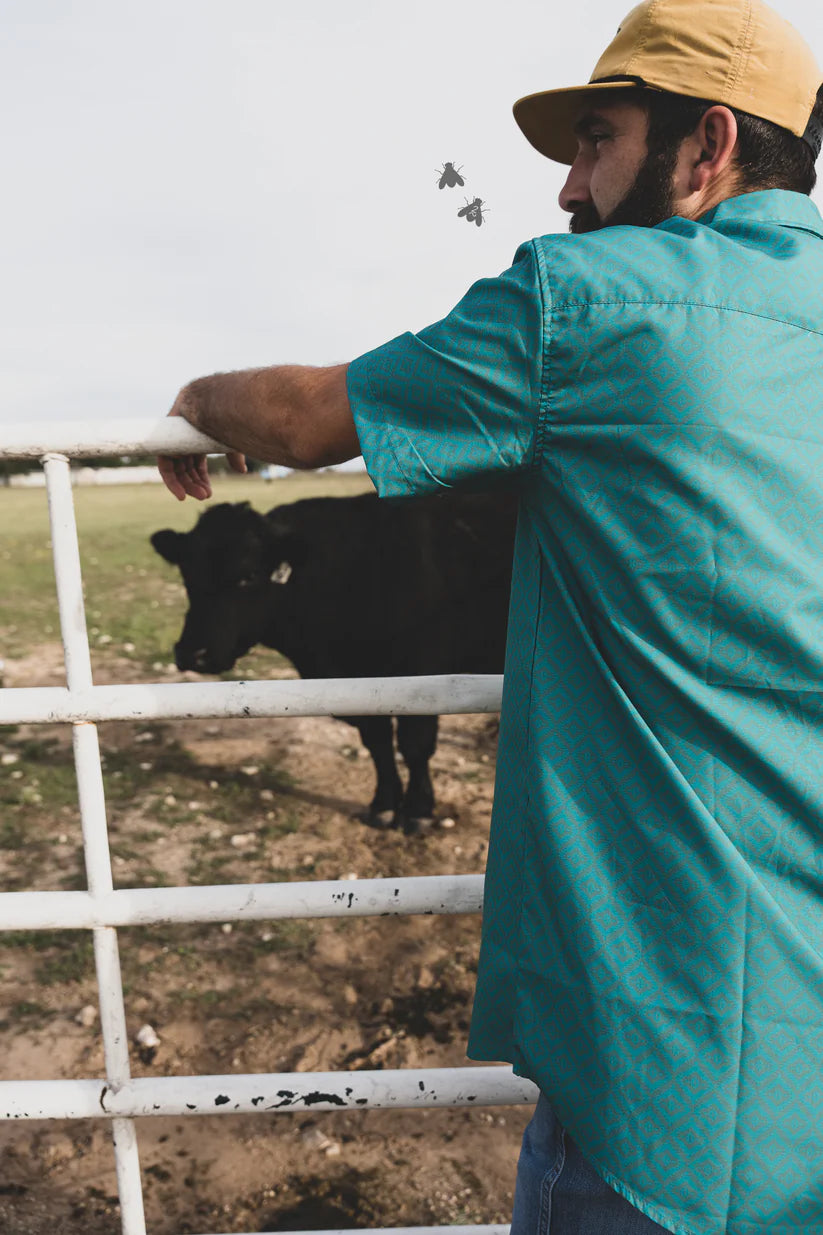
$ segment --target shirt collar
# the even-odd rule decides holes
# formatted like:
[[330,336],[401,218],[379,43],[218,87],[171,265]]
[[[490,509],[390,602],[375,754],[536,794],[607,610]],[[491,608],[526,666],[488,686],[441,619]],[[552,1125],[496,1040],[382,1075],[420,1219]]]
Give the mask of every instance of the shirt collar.
[[722,231],[728,222],[763,223],[775,224],[803,229],[823,238],[823,220],[817,207],[807,195],[796,192],[775,189],[739,195],[725,200],[699,218],[699,223]]

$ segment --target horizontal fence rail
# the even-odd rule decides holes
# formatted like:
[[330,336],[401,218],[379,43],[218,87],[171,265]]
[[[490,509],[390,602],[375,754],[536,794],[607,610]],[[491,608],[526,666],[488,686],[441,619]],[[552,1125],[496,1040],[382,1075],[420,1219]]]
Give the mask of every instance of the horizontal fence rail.
[[423,715],[497,712],[500,708],[502,677],[498,675],[433,675],[420,677],[219,682],[215,683],[184,682],[93,686],[74,690],[63,687],[8,688],[0,692],[0,723],[38,723],[207,718],[343,715]]
[[[507,1235],[511,1228],[507,1225],[489,1225],[481,1227],[474,1225],[457,1225],[422,1227],[390,1228],[357,1228],[357,1235],[476,1235],[480,1230],[485,1235]],[[312,1235],[352,1235],[351,1231],[336,1230],[312,1231]],[[306,1235],[306,1232],[284,1231],[279,1235]]]
[[416,1070],[412,1069],[342,1072],[134,1078],[116,1089],[100,1081],[87,1080],[0,1082],[0,1116],[6,1119],[30,1119],[170,1116],[261,1113],[399,1108],[426,1108],[447,1106],[527,1104],[537,1101],[537,1090],[531,1083],[514,1075],[509,1068],[495,1066]]
[[70,457],[90,457],[201,453],[223,454],[228,449],[211,438],[195,430],[181,417],[165,417],[154,420],[124,418],[103,423],[86,421],[29,423],[0,426],[0,458],[27,458],[37,461],[54,454]]
[[483,909],[483,875],[447,875],[375,879],[162,888],[120,889],[96,896],[83,892],[19,892],[0,894],[0,931],[28,929],[73,929],[191,922],[260,921],[291,918],[315,918],[478,913]]
[[[501,1066],[314,1073],[132,1078],[116,929],[155,924],[391,915],[479,913],[482,908],[484,879],[480,874],[197,887],[113,889],[103,775],[96,727],[99,722],[228,717],[423,715],[495,712],[500,708],[502,679],[499,675],[443,675],[389,679],[345,679],[125,684],[97,687],[93,683],[69,465],[69,457],[226,452],[225,448],[176,417],[157,420],[37,424],[0,428],[0,459],[39,459],[45,471],[67,686],[0,689],[0,724],[70,724],[72,729],[88,890],[0,893],[0,930],[89,929],[93,934],[106,1079],[0,1082],[0,1120],[107,1119],[111,1122],[123,1235],[146,1235],[135,1120],[153,1115],[236,1114],[530,1104],[539,1096],[533,1084]],[[508,1225],[458,1225],[359,1232],[370,1235],[506,1235]],[[328,1231],[324,1235],[350,1235],[354,1232]]]

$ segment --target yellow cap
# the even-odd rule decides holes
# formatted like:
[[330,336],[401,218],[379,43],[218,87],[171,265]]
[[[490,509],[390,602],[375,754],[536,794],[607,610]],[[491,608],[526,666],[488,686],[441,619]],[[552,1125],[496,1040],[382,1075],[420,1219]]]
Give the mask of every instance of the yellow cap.
[[513,109],[516,121],[531,144],[546,157],[570,165],[578,153],[573,127],[579,113],[593,95],[628,86],[643,86],[727,105],[769,121],[805,138],[819,152],[819,133],[806,133],[823,76],[808,45],[791,24],[759,0],[646,0],[629,13],[618,28],[617,35],[599,59],[588,85],[534,93],[518,100]]

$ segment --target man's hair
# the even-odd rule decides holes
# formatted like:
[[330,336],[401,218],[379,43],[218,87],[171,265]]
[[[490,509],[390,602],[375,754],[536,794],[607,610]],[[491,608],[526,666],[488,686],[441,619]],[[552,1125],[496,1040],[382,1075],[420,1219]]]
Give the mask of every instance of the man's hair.
[[[782,127],[735,108],[729,108],[737,119],[738,131],[735,164],[743,193],[771,189],[781,189],[810,194],[816,185],[815,156],[806,141]],[[639,87],[629,87],[609,94],[609,101],[638,104],[646,113],[649,121],[647,144],[650,155],[675,154],[681,142],[694,131],[705,112],[716,103],[710,101]],[[823,86],[820,87],[813,112],[814,117],[823,125]]]

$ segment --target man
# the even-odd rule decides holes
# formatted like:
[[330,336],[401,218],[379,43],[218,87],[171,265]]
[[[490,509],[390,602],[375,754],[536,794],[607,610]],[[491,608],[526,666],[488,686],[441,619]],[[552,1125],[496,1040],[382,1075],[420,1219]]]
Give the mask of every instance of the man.
[[[346,366],[318,369],[279,367],[201,379],[183,389],[172,411],[239,451],[308,468],[362,453],[382,495],[505,482],[521,495],[481,958],[469,1054],[513,1062],[544,1094],[523,1143],[512,1230],[557,1235],[778,1235],[823,1233],[823,261],[823,220],[809,198],[821,141],[820,72],[800,35],[757,0],[648,0],[629,14],[585,87],[531,95],[515,104],[515,118],[538,151],[572,166],[560,199],[575,235],[541,237],[520,247],[510,271],[475,284],[448,317],[416,335],[406,334]],[[210,490],[202,457],[159,462],[172,493],[205,498]]]

